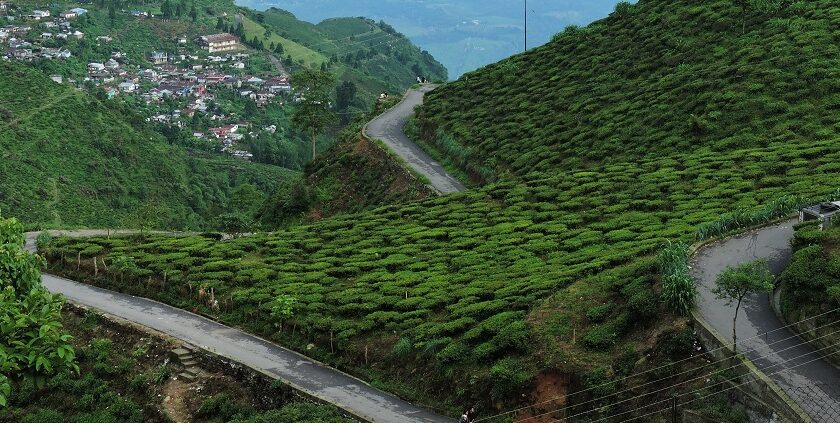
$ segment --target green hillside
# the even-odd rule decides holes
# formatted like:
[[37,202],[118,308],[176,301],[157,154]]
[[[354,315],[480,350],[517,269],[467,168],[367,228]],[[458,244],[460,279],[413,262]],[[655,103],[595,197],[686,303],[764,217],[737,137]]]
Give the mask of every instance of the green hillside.
[[[728,0],[694,1],[643,0],[636,6],[620,5],[614,15],[587,28],[569,29],[546,46],[473,73],[430,94],[419,121],[425,136],[474,178],[492,182],[470,192],[399,204],[237,240],[215,242],[199,237],[110,240],[58,240],[52,247],[50,258],[58,268],[77,253],[102,255],[111,260],[133,256],[140,267],[133,278],[170,276],[166,289],[148,288],[100,273],[97,283],[212,312],[182,295],[187,286],[208,286],[230,301],[217,317],[244,326],[416,398],[432,397],[460,404],[480,402],[488,409],[529,402],[543,376],[568,375],[572,390],[598,386],[604,396],[623,386],[600,387],[600,383],[680,359],[693,352],[691,329],[684,331],[687,321],[665,306],[657,255],[667,241],[693,241],[698,227],[731,210],[753,210],[783,195],[822,197],[835,191],[840,173],[840,149],[836,113],[837,24],[840,12],[830,1],[798,2],[780,9],[741,9]],[[296,299],[291,331],[277,332],[271,312],[272,300],[288,296]],[[631,410],[648,402],[630,392],[622,409]],[[635,385],[673,372],[669,370],[633,380]]]
[[337,143],[307,165],[300,179],[278,191],[264,204],[259,213],[263,222],[276,227],[301,221],[306,222],[314,221],[342,213],[352,213],[387,205],[428,198],[436,194],[407,170],[401,162],[394,159],[391,152],[375,141],[370,141],[361,135],[362,128],[369,121],[397,103],[400,99],[393,95],[388,101],[378,102],[368,114],[360,115],[339,134]]
[[612,15],[585,28],[569,27],[546,45],[468,74],[429,95],[420,120],[426,136],[478,179],[491,180],[506,173],[521,176],[533,171],[555,172],[559,169],[584,169],[604,163],[619,163],[650,155],[658,156],[696,151],[723,152],[735,149],[780,146],[807,147],[811,142],[835,138],[840,82],[836,77],[840,48],[837,43],[838,10],[831,1],[764,2],[766,6],[748,6],[745,16],[736,1],[717,0],[700,2],[643,0],[634,6],[620,4]]
[[243,23],[248,41],[256,37],[266,47],[279,44],[283,46],[282,57],[290,56],[292,60],[310,66],[325,63],[339,76],[340,81],[352,81],[358,86],[362,98],[372,99],[383,91],[400,92],[415,83],[418,75],[426,77],[431,80],[446,80],[447,70],[428,53],[421,50],[387,24],[363,18],[339,18],[326,20],[316,25],[301,21],[287,11],[271,8],[262,12],[246,10]]
[[190,156],[181,148],[168,145],[160,135],[144,127],[141,118],[117,102],[99,101],[82,91],[54,83],[39,72],[19,65],[0,62],[0,207],[6,215],[17,217],[30,225],[57,226],[155,226],[171,228],[201,228],[211,218],[225,209],[228,196],[237,186],[247,183],[255,185],[263,192],[271,192],[279,181],[292,179],[296,173],[280,168],[215,157]]

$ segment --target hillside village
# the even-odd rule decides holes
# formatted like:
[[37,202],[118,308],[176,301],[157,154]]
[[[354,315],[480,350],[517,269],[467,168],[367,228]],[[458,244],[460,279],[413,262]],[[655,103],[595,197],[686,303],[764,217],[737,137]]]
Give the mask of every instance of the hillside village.
[[[49,77],[57,83],[73,85],[79,89],[94,87],[103,92],[108,99],[120,96],[130,96],[144,104],[148,115],[145,121],[180,128],[188,128],[197,113],[210,123],[206,130],[192,130],[192,136],[210,146],[209,149],[228,153],[236,158],[251,159],[254,155],[238,143],[247,135],[256,138],[263,132],[273,134],[278,130],[275,124],[262,128],[255,128],[244,118],[224,110],[215,103],[218,94],[234,95],[261,108],[273,103],[281,106],[293,96],[289,72],[279,64],[268,77],[263,71],[259,77],[248,65],[251,54],[235,34],[217,33],[190,39],[182,35],[175,40],[178,46],[177,52],[149,51],[141,62],[132,61],[126,52],[114,49],[107,61],[87,63],[87,73],[84,78],[68,78],[56,73]],[[55,16],[44,10],[33,10],[21,15],[18,23],[4,26],[0,30],[0,40],[5,46],[3,60],[26,62],[49,60],[64,60],[73,57],[72,46],[66,47],[62,41],[70,38],[83,39],[85,34],[74,28],[73,21],[87,13],[86,8],[69,8]],[[100,46],[108,46],[114,39],[109,36],[98,36],[93,39]],[[137,19],[150,19],[149,13],[133,10],[129,14]],[[7,12],[12,4],[2,1],[0,11]]]

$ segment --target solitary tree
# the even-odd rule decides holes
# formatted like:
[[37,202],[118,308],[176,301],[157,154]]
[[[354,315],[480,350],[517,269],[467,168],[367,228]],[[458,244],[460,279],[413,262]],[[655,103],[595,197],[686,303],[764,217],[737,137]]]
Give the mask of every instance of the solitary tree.
[[755,293],[768,292],[773,289],[773,277],[770,272],[767,260],[764,259],[746,263],[733,267],[729,267],[723,271],[716,281],[716,286],[713,291],[718,299],[722,299],[727,301],[727,305],[736,304],[735,312],[733,318],[733,350],[737,351],[737,333],[736,329],[737,319],[740,307],[746,296]]
[[271,316],[279,321],[276,324],[281,333],[283,330],[283,323],[293,316],[295,306],[297,301],[295,297],[284,294],[280,294],[275,298],[271,305]]
[[357,86],[351,81],[345,81],[336,88],[336,109],[342,114],[342,122],[345,123],[349,122],[349,115],[347,111],[354,99],[357,92]]
[[300,131],[309,134],[311,139],[312,159],[316,157],[316,144],[317,136],[328,126],[336,122],[336,117],[329,107],[331,93],[335,83],[334,75],[326,71],[310,69],[304,69],[292,76],[292,83],[296,92],[302,96],[292,116],[292,124]]

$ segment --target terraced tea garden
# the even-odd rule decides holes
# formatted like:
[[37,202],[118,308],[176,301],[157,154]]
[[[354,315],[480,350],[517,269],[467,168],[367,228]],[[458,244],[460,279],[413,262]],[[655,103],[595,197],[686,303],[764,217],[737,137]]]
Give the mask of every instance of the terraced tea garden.
[[417,120],[426,140],[478,181],[492,181],[503,175],[522,176],[534,171],[548,172],[586,168],[598,163],[618,163],[650,155],[658,156],[694,150],[724,152],[742,148],[758,148],[777,143],[808,148],[812,141],[833,139],[837,131],[837,111],[840,82],[835,74],[840,56],[836,27],[840,14],[836,2],[829,0],[795,1],[651,0],[632,5],[622,2],[610,16],[585,28],[572,26],[557,34],[549,44],[469,73],[429,94]]
[[[490,183],[470,192],[391,205],[221,242],[211,235],[176,238],[152,235],[125,238],[57,239],[41,246],[54,270],[104,286],[154,298],[211,315],[297,349],[413,399],[435,400],[442,404],[481,402],[492,408],[527,401],[541,377],[552,372],[573,376],[575,390],[633,372],[642,358],[686,325],[681,313],[690,307],[690,296],[676,295],[668,284],[682,279],[678,246],[787,213],[807,199],[827,198],[837,191],[840,162],[836,112],[838,48],[833,23],[840,21],[840,9],[825,0],[806,2],[742,2],[719,0],[704,2],[648,0],[634,6],[622,2],[611,17],[586,28],[570,28],[547,45],[465,76],[431,93],[418,118],[419,133],[476,181]],[[667,244],[673,247],[671,265],[660,261],[660,252]],[[692,354],[691,336],[680,338],[687,354]]]
[[656,255],[666,240],[691,240],[698,225],[737,208],[756,208],[790,191],[810,197],[832,193],[838,173],[831,170],[840,159],[840,143],[818,142],[805,149],[782,146],[717,153],[679,155],[636,163],[604,166],[592,171],[544,176],[532,173],[525,183],[506,181],[472,192],[379,208],[365,213],[338,216],[308,225],[224,241],[198,236],[176,238],[152,235],[126,238],[56,239],[41,248],[55,269],[114,289],[150,296],[175,305],[208,313],[362,374],[370,371],[400,381],[412,373],[457,385],[472,380],[474,390],[453,394],[468,397],[476,392],[493,392],[494,398],[507,400],[545,367],[576,373],[610,365],[614,354],[627,347],[645,349],[637,334],[654,333],[680,319],[661,317],[670,312],[661,305]]

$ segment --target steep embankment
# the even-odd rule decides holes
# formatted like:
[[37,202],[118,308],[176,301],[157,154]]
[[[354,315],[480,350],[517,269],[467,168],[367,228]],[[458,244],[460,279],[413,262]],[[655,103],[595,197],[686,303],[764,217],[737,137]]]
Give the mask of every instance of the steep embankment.
[[[543,391],[545,380],[568,378],[568,389],[594,388],[572,399],[587,419],[608,418],[620,410],[639,415],[657,406],[654,386],[668,389],[679,371],[658,366],[690,356],[696,347],[684,320],[663,306],[656,254],[665,241],[690,238],[697,226],[737,207],[752,208],[787,193],[811,196],[833,193],[840,170],[840,144],[834,128],[837,48],[832,29],[839,15],[830,1],[798,2],[777,11],[742,10],[727,0],[702,2],[647,0],[634,7],[623,3],[613,16],[586,29],[569,30],[549,45],[476,72],[431,93],[421,123],[427,134],[436,134],[453,162],[484,180],[513,175],[472,191],[386,207],[232,241],[217,242],[195,237],[185,239],[58,241],[50,257],[60,268],[63,258],[132,255],[141,269],[121,282],[100,272],[99,283],[214,313],[200,302],[183,300],[189,287],[204,286],[231,300],[219,316],[373,379],[384,380],[414,397],[438,396],[463,404],[481,400],[489,408],[553,397],[566,391]],[[281,323],[269,303],[282,307],[293,299],[292,331],[278,333],[270,322]],[[704,381],[722,377],[704,374],[699,383],[678,385],[677,393],[697,388],[690,399],[721,391]],[[168,276],[166,287],[146,287],[133,281]],[[629,381],[623,376],[657,368]],[[602,401],[579,404],[593,395]]]
[[[829,0],[765,3],[716,0],[703,2],[644,0],[633,6],[621,3],[612,15],[585,28],[571,27],[556,35],[549,44],[468,74],[430,94],[420,114],[424,133],[461,167],[488,181],[507,173],[520,176],[536,171],[576,170],[648,156],[770,148],[786,145],[791,149],[810,147],[814,141],[834,139],[840,84],[836,76],[838,49],[836,27],[839,18],[835,3]],[[748,4],[744,13],[738,3]]]
[[105,226],[126,225],[136,227],[159,226],[173,228],[187,227],[198,228],[209,218],[223,210],[229,194],[238,185],[250,183],[269,193],[279,181],[292,178],[295,173],[278,167],[264,166],[218,157],[192,157],[180,148],[168,145],[159,134],[145,128],[141,117],[117,102],[99,101],[86,93],[55,83],[38,72],[19,65],[0,62],[0,209],[30,224],[65,226]]
[[[436,194],[405,167],[386,147],[364,137],[362,133],[365,123],[392,107],[400,100],[393,96],[386,101],[379,101],[371,112],[352,123],[339,134],[337,143],[308,164],[302,176],[296,183],[278,191],[260,210],[260,218],[267,224],[278,225],[298,220],[313,221],[343,213],[355,213],[390,204],[395,204],[424,199]],[[395,127],[391,131],[401,131]]]

